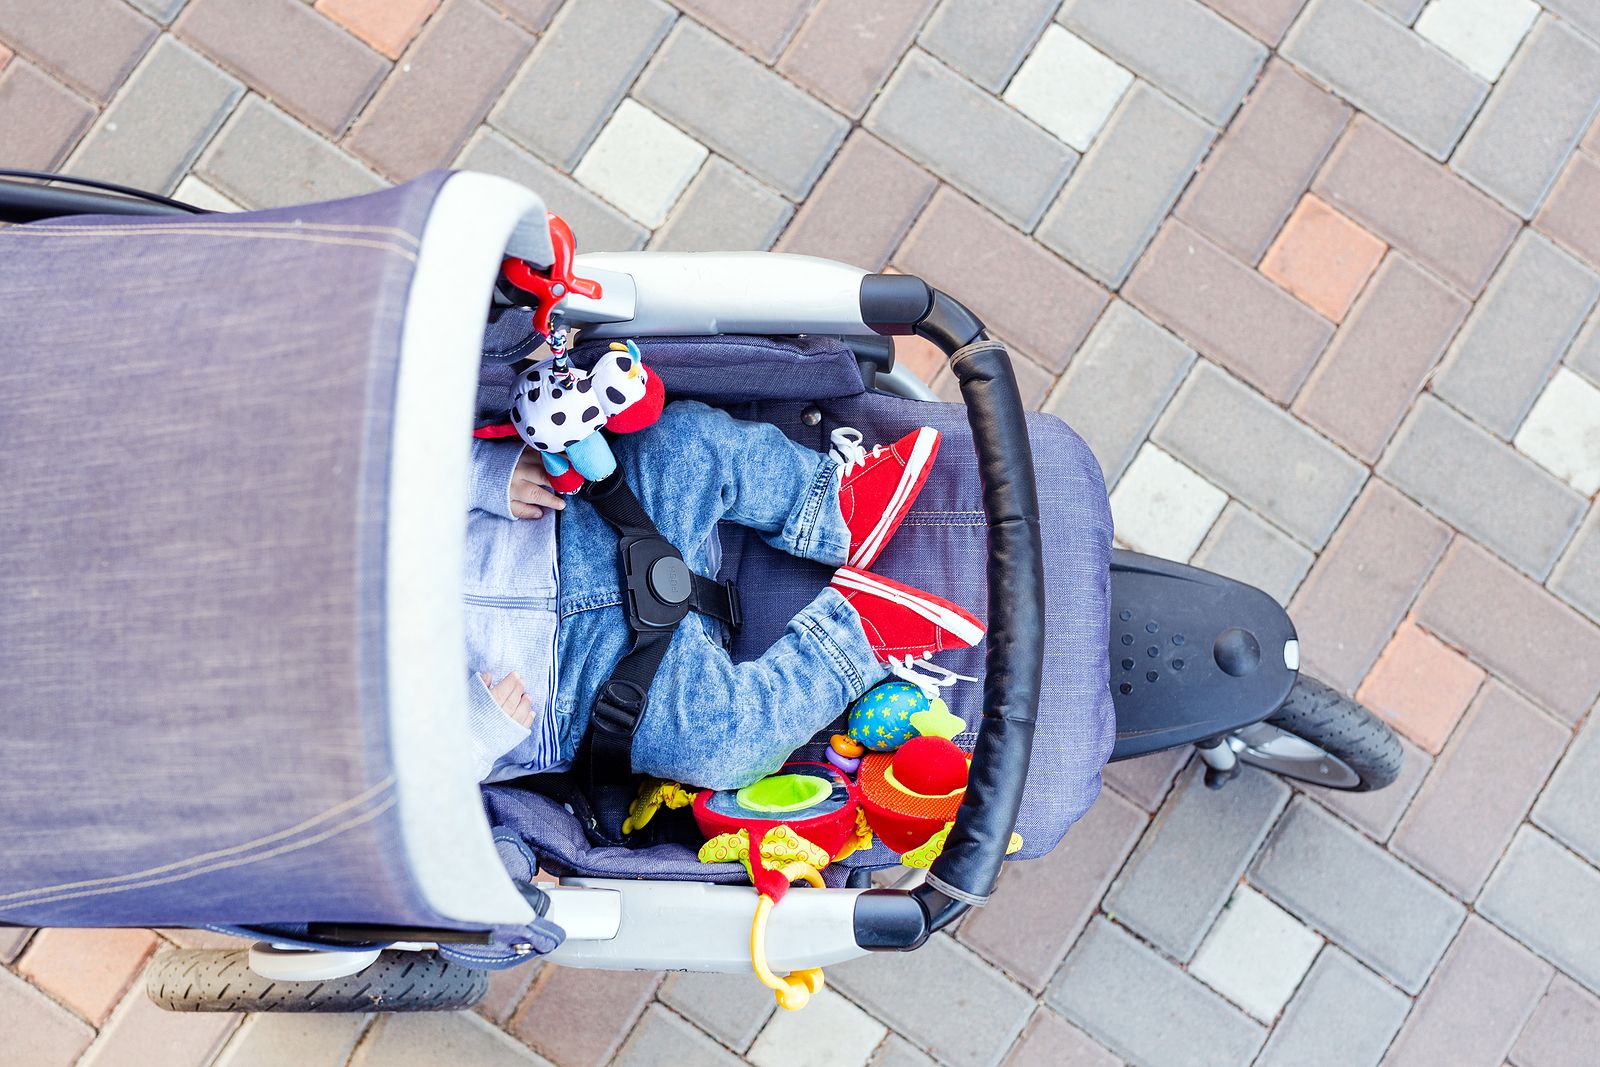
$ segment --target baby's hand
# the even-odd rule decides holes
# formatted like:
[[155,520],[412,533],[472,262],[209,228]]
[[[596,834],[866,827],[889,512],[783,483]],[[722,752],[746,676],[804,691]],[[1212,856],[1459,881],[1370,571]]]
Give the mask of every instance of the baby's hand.
[[522,726],[531,728],[533,716],[531,701],[518,675],[514,672],[509,673],[497,684],[493,683],[491,676],[486,672],[480,675],[485,685],[490,687],[491,694],[504,712],[514,721]]
[[565,506],[565,499],[550,489],[550,480],[538,453],[529,447],[522,452],[513,473],[511,485],[511,514],[518,519],[538,519],[543,517],[546,507],[561,511]]

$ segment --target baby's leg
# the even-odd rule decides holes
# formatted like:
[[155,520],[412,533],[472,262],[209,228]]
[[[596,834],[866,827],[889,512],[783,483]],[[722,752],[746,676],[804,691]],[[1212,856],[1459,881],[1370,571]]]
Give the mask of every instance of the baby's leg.
[[632,757],[634,771],[714,789],[741,787],[777,770],[788,755],[811,738],[887,672],[868,646],[858,614],[837,591],[829,588],[793,618],[782,637],[758,659],[738,664],[706,633],[698,616],[691,615],[680,627],[652,687],[649,705],[636,733]]

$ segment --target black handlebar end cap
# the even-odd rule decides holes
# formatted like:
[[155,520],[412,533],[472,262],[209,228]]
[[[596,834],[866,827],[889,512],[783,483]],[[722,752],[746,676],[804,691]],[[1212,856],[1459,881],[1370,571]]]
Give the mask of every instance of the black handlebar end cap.
[[908,275],[884,274],[871,274],[862,276],[859,295],[861,321],[879,335],[910,335],[933,307],[933,291],[922,279]]

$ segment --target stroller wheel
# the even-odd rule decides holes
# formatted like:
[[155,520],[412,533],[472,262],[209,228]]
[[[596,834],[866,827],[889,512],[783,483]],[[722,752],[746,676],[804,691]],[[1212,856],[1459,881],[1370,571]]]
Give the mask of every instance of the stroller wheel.
[[1240,730],[1229,736],[1240,761],[1278,774],[1340,790],[1363,792],[1382,788],[1393,782],[1400,772],[1404,750],[1391,727],[1371,711],[1314,678],[1300,674],[1284,704],[1263,722]]
[[432,952],[384,951],[376,962],[356,974],[325,981],[282,981],[259,976],[248,967],[249,950],[185,949],[158,954],[146,971],[146,993],[158,1006],[171,1011],[262,1012],[400,1012],[465,1010],[476,1004],[488,990],[488,973],[450,963]]

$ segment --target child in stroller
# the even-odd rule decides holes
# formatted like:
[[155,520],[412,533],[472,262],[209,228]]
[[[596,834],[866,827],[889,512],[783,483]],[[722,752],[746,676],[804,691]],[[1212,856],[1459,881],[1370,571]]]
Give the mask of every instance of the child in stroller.
[[[855,431],[835,430],[828,456],[798,445],[771,424],[748,423],[695,401],[670,403],[654,426],[615,439],[618,464],[649,515],[695,573],[712,573],[715,525],[724,519],[751,528],[777,549],[838,568],[830,584],[791,620],[783,636],[759,658],[736,665],[698,613],[673,635],[633,742],[634,771],[714,789],[739,788],[770,774],[853,701],[892,672],[925,685],[950,680],[918,669],[933,653],[977,644],[985,627],[971,612],[937,596],[873,574],[869,570],[918,495],[938,452],[939,433],[924,426],[891,445],[866,449]],[[466,584],[472,734],[481,780],[499,781],[558,768],[577,753],[596,693],[627,649],[629,637],[615,556],[616,536],[589,500],[557,496],[538,453],[516,440],[475,440]]]

